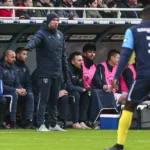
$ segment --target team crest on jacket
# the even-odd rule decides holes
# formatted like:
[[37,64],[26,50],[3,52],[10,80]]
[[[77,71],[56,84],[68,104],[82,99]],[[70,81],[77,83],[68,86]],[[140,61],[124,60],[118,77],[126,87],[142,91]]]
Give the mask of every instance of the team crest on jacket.
[[23,71],[26,72],[26,68],[23,68]]
[[59,32],[57,35],[59,39],[61,38]]
[[46,85],[48,82],[48,78],[44,78],[43,81]]

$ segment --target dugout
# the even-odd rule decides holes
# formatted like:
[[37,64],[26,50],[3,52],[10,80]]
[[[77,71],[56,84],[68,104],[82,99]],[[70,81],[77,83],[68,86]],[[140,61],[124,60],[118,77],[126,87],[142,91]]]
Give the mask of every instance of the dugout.
[[[107,59],[107,54],[109,50],[113,48],[119,50],[121,49],[122,39],[123,41],[125,30],[133,25],[140,23],[140,19],[105,19],[87,19],[85,20],[82,18],[78,19],[72,20],[60,20],[59,30],[61,30],[64,34],[66,42],[67,50],[67,55],[74,51],[82,51],[82,47],[88,42],[92,42],[96,44],[97,45],[97,49],[95,63],[97,64]],[[25,46],[26,43],[32,38],[34,34],[40,27],[43,21],[44,20],[37,19],[39,20],[33,19],[29,20],[9,19],[0,19],[0,56],[2,56],[3,51],[7,50],[8,49],[15,49],[20,46]],[[27,64],[32,72],[35,68],[36,65],[35,60],[35,52],[34,50],[31,52],[29,52]],[[149,124],[150,119],[148,116],[148,114],[143,112],[142,119],[146,116],[146,123],[149,123],[145,126],[150,128],[150,122]],[[142,124],[140,124],[140,127],[142,127]]]
[[[113,48],[120,50],[122,41],[123,40],[126,29],[135,24],[137,24],[141,21],[136,19],[135,20],[131,19],[98,19],[96,20],[88,19],[85,20],[81,18],[80,19],[72,20],[60,20],[60,22],[59,29],[64,33],[66,41],[67,51],[67,55],[68,55],[73,51],[82,51],[82,48],[86,42],[92,42],[96,43],[97,47],[96,57],[95,62],[98,63],[103,61],[106,60],[107,54],[108,51]],[[35,32],[39,29],[43,21],[38,19],[39,20],[34,19],[30,20],[23,20],[15,19],[17,20],[9,19],[0,19],[0,57],[5,49],[15,49],[20,46],[24,46],[33,36]],[[31,72],[33,71],[36,65],[35,64],[35,52],[33,49],[33,52],[29,53],[28,62],[26,63],[30,66]]]

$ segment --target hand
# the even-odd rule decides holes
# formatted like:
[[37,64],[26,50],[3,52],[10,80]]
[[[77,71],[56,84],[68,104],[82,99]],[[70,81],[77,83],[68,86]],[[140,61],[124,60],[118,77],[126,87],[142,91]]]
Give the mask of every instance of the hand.
[[104,85],[103,88],[104,91],[107,92],[111,92],[112,90],[112,85]]
[[82,91],[85,92],[86,92],[86,88],[83,88]]
[[113,88],[117,90],[119,89],[118,85],[119,81],[115,79],[112,81],[112,88]]
[[60,90],[59,93],[59,98],[65,96],[63,95],[68,95],[68,92],[65,90]]
[[16,91],[19,95],[20,96],[25,96],[27,94],[25,89],[21,88],[22,89],[16,89]]
[[22,90],[20,89],[16,89],[16,92],[19,93],[17,94],[21,96]]
[[26,89],[21,88],[21,96],[25,96],[27,94]]

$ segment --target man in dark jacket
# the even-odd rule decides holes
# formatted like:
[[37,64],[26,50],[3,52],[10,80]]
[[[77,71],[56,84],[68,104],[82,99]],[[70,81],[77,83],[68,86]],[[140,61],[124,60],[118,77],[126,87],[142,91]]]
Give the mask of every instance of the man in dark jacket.
[[[59,18],[57,14],[53,13],[47,15],[47,21],[43,23],[42,27],[37,31],[32,40],[29,41],[25,48],[26,49],[30,50],[36,48],[37,71],[38,78],[39,98],[37,112],[37,121],[38,131],[46,131],[53,130],[64,131],[57,124],[57,104],[58,94],[60,89],[61,79],[62,75],[64,75],[64,81],[68,80],[67,79],[68,73],[68,67],[66,54],[65,41],[63,34],[58,30],[57,31],[59,20]],[[50,120],[50,125],[49,130],[45,127],[44,122],[44,117],[45,109],[47,106],[48,103],[48,108]]]
[[10,116],[11,124],[11,128],[18,128],[16,124],[16,111],[17,107],[18,95],[23,96],[27,95],[26,94],[26,90],[25,89],[21,87],[18,76],[17,72],[13,64],[14,64],[16,55],[14,51],[10,50],[8,50],[4,52],[3,60],[2,58],[1,62],[0,71],[0,75],[2,79],[3,83],[3,94],[13,95],[12,96],[12,101],[10,103]]
[[[73,0],[73,6],[76,7],[85,7],[87,2],[87,0]],[[82,18],[83,18],[83,11],[81,10],[77,10],[79,11],[76,11],[79,17]]]
[[[78,16],[75,10],[58,10],[56,11],[59,17],[73,19],[74,18],[78,18]],[[62,4],[61,2],[60,7],[70,8],[73,7],[73,1],[71,0],[62,0]]]
[[[82,54],[79,52],[74,52],[70,55],[69,64],[69,78],[67,84],[67,89],[70,95],[74,96],[74,102],[71,102],[72,106],[73,124],[73,128],[78,129],[78,128],[89,129],[89,127],[85,124],[90,101],[89,93],[88,89],[85,88],[82,77],[83,76],[82,65],[82,59],[83,61]],[[79,110],[80,108],[80,112]]]
[[[137,1],[135,0],[116,0],[117,4],[117,7],[120,8],[138,8]],[[121,18],[140,18],[140,13],[137,11],[121,11]]]
[[23,128],[33,128],[32,123],[33,118],[34,104],[34,99],[32,90],[32,86],[31,82],[29,69],[27,65],[25,63],[27,59],[27,51],[22,49],[24,48],[22,47],[18,47],[15,52],[16,52],[16,59],[15,66],[17,70],[21,86],[25,89],[26,89],[27,94],[24,96],[19,96],[19,97],[18,101],[21,108],[21,112],[22,120],[21,125],[22,123]]
[[[58,8],[57,4],[58,6],[59,4],[58,0],[57,1],[57,3],[55,3],[57,5],[55,6],[54,5],[53,1],[51,0],[36,0],[38,1],[34,1],[34,7],[42,7],[40,8],[45,7],[51,8],[49,7],[55,7],[57,6]],[[51,12],[55,12],[52,10],[37,10],[35,11],[36,17],[46,17],[48,13],[49,14]]]
[[[36,17],[35,10],[30,9],[32,10],[27,10],[23,9],[25,10],[17,10],[16,13],[17,17],[20,17],[22,19],[30,19],[30,17]],[[19,7],[33,7],[33,1],[31,0],[23,0],[23,4],[20,4]]]

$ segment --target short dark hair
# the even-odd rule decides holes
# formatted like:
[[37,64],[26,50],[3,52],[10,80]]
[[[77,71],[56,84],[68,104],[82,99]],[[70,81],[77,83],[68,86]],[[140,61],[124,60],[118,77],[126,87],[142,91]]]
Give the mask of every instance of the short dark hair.
[[89,2],[91,4],[96,0],[87,0],[87,6],[89,6]]
[[119,51],[115,49],[112,49],[108,52],[107,59],[110,60],[111,56],[114,56],[121,53]]
[[3,3],[9,1],[7,0],[3,0]]
[[18,47],[15,51],[16,54],[18,54],[23,51],[27,51],[23,49],[25,47]]
[[149,16],[150,12],[150,5],[146,7],[142,10],[141,15],[141,17],[143,21],[150,21],[150,14]]
[[83,48],[83,52],[87,52],[88,50],[92,51],[96,51],[96,45],[91,43],[87,43],[89,44],[85,44]]
[[23,0],[23,3],[27,2],[29,0]]
[[81,55],[82,57],[82,55],[81,52],[76,51],[71,53],[69,59],[70,57],[71,62],[75,57],[76,56],[77,56]]

